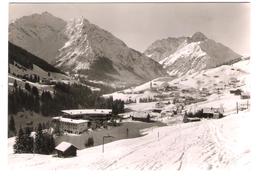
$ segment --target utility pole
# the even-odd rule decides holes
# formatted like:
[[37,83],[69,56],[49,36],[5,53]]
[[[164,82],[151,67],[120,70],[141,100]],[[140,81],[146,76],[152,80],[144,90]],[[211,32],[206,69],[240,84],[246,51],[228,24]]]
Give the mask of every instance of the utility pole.
[[105,138],[115,138],[113,136],[107,135],[108,136],[103,136],[103,140],[102,149],[102,153],[104,153],[104,142]]
[[239,110],[238,107],[238,102],[236,102],[236,103],[237,115]]

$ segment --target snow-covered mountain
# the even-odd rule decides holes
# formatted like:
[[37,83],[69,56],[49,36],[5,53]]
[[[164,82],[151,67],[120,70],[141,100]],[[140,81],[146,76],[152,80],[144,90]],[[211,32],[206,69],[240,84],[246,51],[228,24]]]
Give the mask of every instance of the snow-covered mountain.
[[144,82],[166,74],[165,71],[159,63],[152,60],[152,59],[137,51],[128,47],[124,42],[117,38],[109,32],[91,23],[87,20],[83,18],[79,18],[73,19],[67,22],[53,16],[46,12],[41,14],[35,14],[23,17],[10,24],[9,31],[9,41],[21,47],[47,61],[52,63],[58,68],[64,71],[74,74],[82,74],[87,75],[88,79],[95,80],[99,80],[109,82],[115,82],[119,84],[136,84]]
[[69,39],[61,49],[59,49],[59,54],[57,57],[56,66],[66,71],[76,73],[87,74],[90,79],[122,81],[120,82],[126,81],[129,83],[137,83],[146,81],[159,76],[164,75],[164,71],[159,63],[155,62],[141,53],[130,48],[122,41],[114,36],[109,32],[102,29],[83,18],[77,18],[69,21],[66,27],[65,34]]
[[163,65],[163,66],[167,71],[170,75],[175,75],[179,76],[181,75],[193,73],[201,70],[215,67],[232,62],[237,62],[241,56],[233,51],[229,48],[220,43],[215,42],[214,40],[208,39],[205,35],[200,32],[197,32],[191,37],[170,38],[166,39],[158,40],[151,44],[145,52],[144,52],[147,56],[152,58],[156,61]]
[[45,60],[49,63],[52,63],[54,61],[59,49],[64,45],[68,38],[64,35],[63,30],[67,23],[63,20],[54,16],[47,12],[45,12],[41,14],[33,14],[29,16],[25,16],[18,19],[9,24],[9,41],[14,44],[24,49],[40,58]]

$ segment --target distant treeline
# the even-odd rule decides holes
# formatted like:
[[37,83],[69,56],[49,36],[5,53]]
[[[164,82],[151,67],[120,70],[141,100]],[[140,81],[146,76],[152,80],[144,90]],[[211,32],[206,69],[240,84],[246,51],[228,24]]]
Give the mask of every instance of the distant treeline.
[[100,97],[98,92],[92,92],[88,87],[77,84],[70,85],[63,83],[57,83],[54,87],[54,93],[52,94],[48,91],[39,92],[38,88],[34,86],[32,87],[27,83],[25,83],[25,87],[23,88],[17,85],[15,80],[13,90],[10,90],[8,94],[8,106],[9,114],[15,114],[22,111],[27,110],[42,114],[44,116],[53,116],[60,115],[60,111],[66,109],[91,108],[111,108],[115,115],[124,111],[124,102],[120,100],[115,100],[111,97],[107,98]]

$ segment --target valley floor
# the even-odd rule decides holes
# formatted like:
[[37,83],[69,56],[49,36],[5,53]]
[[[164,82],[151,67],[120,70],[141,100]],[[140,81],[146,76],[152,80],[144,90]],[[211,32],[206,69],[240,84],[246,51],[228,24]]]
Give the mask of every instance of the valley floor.
[[211,120],[205,120],[198,122],[183,124],[176,124],[171,126],[152,128],[147,131],[147,135],[138,138],[121,140],[105,144],[105,152],[102,154],[102,146],[98,146],[78,151],[77,157],[64,159],[54,157],[50,155],[18,154],[13,154],[12,146],[14,142],[14,138],[9,138],[8,150],[9,168],[11,169],[30,168],[55,170],[74,169],[103,170],[116,170],[120,169],[143,170],[178,170],[201,169],[205,170],[216,169],[251,169],[252,165],[252,152],[251,145],[252,139],[250,117],[248,112],[239,112],[239,114],[233,114],[221,119]]

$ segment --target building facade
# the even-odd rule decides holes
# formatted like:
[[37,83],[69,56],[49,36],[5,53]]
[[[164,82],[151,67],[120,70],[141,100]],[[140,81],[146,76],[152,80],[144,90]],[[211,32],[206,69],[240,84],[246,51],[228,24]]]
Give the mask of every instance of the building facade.
[[65,132],[76,134],[80,134],[86,131],[90,128],[96,128],[97,124],[103,124],[105,120],[106,121],[112,118],[112,110],[110,109],[77,109],[75,110],[62,110],[62,116],[57,117],[53,117],[52,120],[54,128],[57,128],[62,131]]

